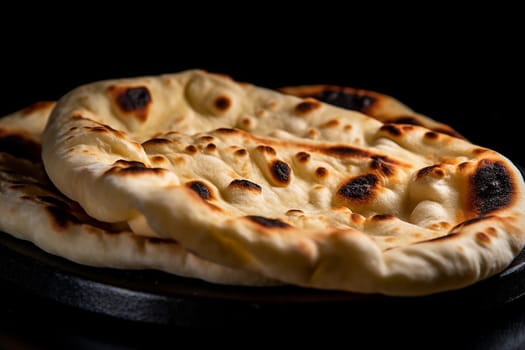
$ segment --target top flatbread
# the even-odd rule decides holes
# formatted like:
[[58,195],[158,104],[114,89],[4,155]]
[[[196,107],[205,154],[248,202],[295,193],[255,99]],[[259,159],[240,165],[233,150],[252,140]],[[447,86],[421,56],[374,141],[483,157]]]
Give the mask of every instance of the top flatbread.
[[181,276],[197,278],[215,283],[227,284],[264,285],[277,283],[254,273],[233,269],[213,263],[193,254],[173,240],[155,239],[135,235],[124,225],[113,225],[101,222],[89,217],[79,205],[62,195],[51,183],[44,172],[40,155],[40,141],[42,133],[55,102],[41,102],[0,119],[0,230],[20,239],[31,241],[45,251],[85,265],[126,269],[156,269]]
[[109,222],[128,222],[137,234],[152,234],[175,239],[207,259],[233,267],[251,270],[281,281],[305,286],[400,295],[419,295],[463,287],[503,270],[524,245],[524,183],[516,167],[501,154],[419,126],[385,124],[357,112],[345,110],[310,99],[302,99],[200,71],[186,71],[179,74],[98,82],[77,88],[59,101],[45,130],[43,141],[43,159],[49,176],[60,190],[78,202],[92,217]]
[[448,125],[444,124],[424,115],[417,113],[407,106],[398,100],[390,96],[373,91],[349,87],[345,87],[333,85],[305,85],[301,86],[293,86],[281,88],[282,92],[305,98],[311,97],[330,104],[348,109],[362,112],[384,123],[405,124],[422,126],[437,132],[444,133],[453,136],[463,138],[458,132]]

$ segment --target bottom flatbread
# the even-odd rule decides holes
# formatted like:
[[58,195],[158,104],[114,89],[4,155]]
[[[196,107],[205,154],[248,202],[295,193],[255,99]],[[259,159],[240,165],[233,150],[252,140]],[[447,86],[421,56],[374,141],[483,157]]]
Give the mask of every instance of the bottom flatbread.
[[188,251],[175,241],[137,236],[126,227],[104,223],[89,217],[77,203],[70,200],[58,191],[46,176],[40,157],[40,137],[54,102],[36,104],[23,110],[0,119],[0,230],[8,233],[17,238],[30,241],[45,251],[85,265],[126,269],[154,269],[185,277],[190,277],[220,284],[249,285],[259,286],[276,284],[276,282],[252,272],[247,272],[226,267],[203,259]]

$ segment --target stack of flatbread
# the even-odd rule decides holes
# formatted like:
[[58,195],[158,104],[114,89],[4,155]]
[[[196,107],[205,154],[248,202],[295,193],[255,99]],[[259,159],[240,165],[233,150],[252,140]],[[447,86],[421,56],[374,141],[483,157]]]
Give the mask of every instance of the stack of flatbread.
[[504,270],[525,245],[525,184],[516,166],[503,155],[464,140],[454,129],[415,112],[395,99],[375,92],[326,85],[287,87],[278,92],[197,70],[168,75],[96,82],[76,88],[54,103],[39,103],[0,119],[0,230],[33,243],[44,250],[82,264],[127,269],[154,269],[216,283],[259,286],[280,284],[392,295],[421,295],[462,288]]

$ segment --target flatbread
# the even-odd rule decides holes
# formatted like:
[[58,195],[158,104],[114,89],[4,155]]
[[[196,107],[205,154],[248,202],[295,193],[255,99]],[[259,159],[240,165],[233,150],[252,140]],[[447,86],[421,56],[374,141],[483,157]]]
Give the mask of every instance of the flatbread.
[[[232,267],[253,271],[284,282],[303,286],[395,295],[421,295],[464,287],[503,270],[523,247],[525,216],[524,182],[517,168],[501,154],[454,137],[414,125],[385,124],[358,112],[345,110],[311,99],[302,99],[200,71],[185,71],[178,74],[97,82],[77,88],[62,98],[53,112],[43,136],[43,158],[47,173],[61,191],[78,202],[91,216],[106,222],[145,222],[152,233],[179,241],[185,247],[212,261]],[[145,228],[134,227],[136,235]]]
[[416,112],[400,101],[390,96],[384,94],[369,90],[333,85],[304,85],[302,86],[294,86],[284,87],[280,89],[282,92],[305,98],[310,97],[337,106],[348,109],[362,112],[384,123],[405,124],[422,126],[437,132],[444,133],[455,137],[464,138],[461,134],[448,125],[437,121],[429,117]]
[[172,240],[148,238],[138,236],[129,231],[127,225],[103,223],[88,216],[79,205],[63,195],[54,187],[45,174],[40,155],[40,137],[55,102],[42,102],[0,119],[0,230],[8,233],[17,238],[30,241],[45,251],[84,265],[125,269],[156,269],[181,276],[197,278],[211,282],[225,284],[265,285],[277,283],[254,273],[232,269],[205,260],[189,252],[178,243]]

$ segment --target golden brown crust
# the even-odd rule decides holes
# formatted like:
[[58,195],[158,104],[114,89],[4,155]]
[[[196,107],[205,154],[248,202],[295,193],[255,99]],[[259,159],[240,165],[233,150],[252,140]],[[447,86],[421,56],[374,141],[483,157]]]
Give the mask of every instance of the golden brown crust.
[[[130,269],[156,269],[183,276],[203,279],[214,283],[233,284],[264,285],[277,283],[258,275],[221,266],[205,260],[189,252],[174,240],[140,236],[131,232],[125,223],[110,224],[90,217],[79,205],[62,194],[49,180],[43,168],[40,155],[35,149],[40,150],[40,136],[51,111],[55,104],[50,102],[36,104],[0,119],[0,230],[18,238],[31,241],[43,250],[81,264],[94,266]],[[114,162],[113,173],[140,175],[146,167],[143,163],[119,159]],[[84,130],[98,134],[112,134],[125,137],[111,128],[98,125]],[[79,127],[70,127],[69,132],[75,132]]]
[[[515,166],[503,156],[449,135],[414,124],[383,123],[360,113],[342,109],[310,99],[302,99],[199,71],[188,71],[173,75],[93,83],[76,89],[61,99],[50,120],[44,136],[43,153],[47,171],[57,186],[99,220],[132,222],[137,212],[145,217],[151,231],[160,236],[174,239],[203,257],[233,267],[252,271],[289,283],[312,287],[402,295],[420,295],[463,287],[501,271],[525,244],[525,185]],[[138,121],[119,111],[107,111],[114,98],[108,91],[107,86],[144,86],[152,96],[147,119]],[[377,95],[372,100],[358,94],[361,109],[371,112],[380,100],[381,110],[399,116],[407,107]],[[152,162],[160,156],[167,160],[160,169]],[[111,132],[99,132],[94,129],[106,124]],[[85,114],[83,119],[71,117]]]

